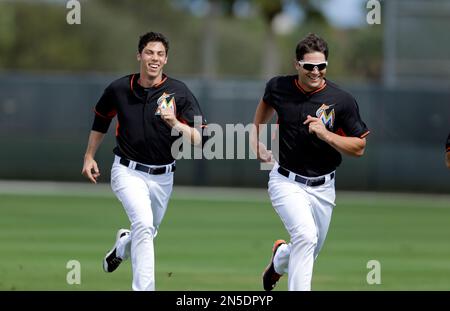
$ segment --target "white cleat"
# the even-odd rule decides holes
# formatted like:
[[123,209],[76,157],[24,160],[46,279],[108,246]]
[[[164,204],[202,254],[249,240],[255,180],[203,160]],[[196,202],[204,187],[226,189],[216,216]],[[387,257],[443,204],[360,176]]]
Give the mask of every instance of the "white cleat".
[[115,271],[118,267],[122,261],[122,258],[118,257],[116,253],[117,248],[117,244],[120,238],[124,237],[130,234],[130,230],[126,229],[119,229],[116,236],[116,241],[113,247],[105,256],[103,260],[103,269],[104,271],[109,273]]

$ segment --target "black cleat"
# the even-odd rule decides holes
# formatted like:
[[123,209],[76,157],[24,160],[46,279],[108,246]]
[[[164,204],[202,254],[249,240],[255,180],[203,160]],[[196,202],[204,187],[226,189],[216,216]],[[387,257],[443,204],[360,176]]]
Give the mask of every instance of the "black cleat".
[[273,262],[276,252],[281,245],[286,244],[286,241],[282,240],[277,240],[274,244],[272,252],[272,256],[268,266],[267,266],[262,275],[263,283],[264,290],[269,291],[273,290],[273,289],[280,278],[282,276],[276,272],[274,268],[274,264]]
[[126,229],[119,229],[116,236],[116,241],[113,247],[106,255],[103,260],[103,269],[104,271],[109,273],[115,271],[121,263],[122,262],[122,258],[118,257],[116,253],[117,245],[118,240],[123,237],[130,234],[130,231]]

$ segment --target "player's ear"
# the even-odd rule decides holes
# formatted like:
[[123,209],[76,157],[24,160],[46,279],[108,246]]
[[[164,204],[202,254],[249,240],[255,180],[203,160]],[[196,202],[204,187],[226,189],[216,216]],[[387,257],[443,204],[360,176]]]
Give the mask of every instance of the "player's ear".
[[165,64],[167,64],[168,60],[168,56],[166,56],[164,63]]
[[300,65],[299,64],[297,59],[294,59],[294,66],[297,71],[301,69]]
[[137,56],[137,60],[140,61],[141,61],[141,54],[138,52],[136,56]]

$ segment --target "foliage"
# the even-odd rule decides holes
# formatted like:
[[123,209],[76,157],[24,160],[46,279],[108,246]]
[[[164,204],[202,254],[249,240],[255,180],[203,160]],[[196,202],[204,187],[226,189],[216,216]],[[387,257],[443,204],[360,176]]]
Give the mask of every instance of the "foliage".
[[[204,17],[193,14],[174,5],[172,1],[145,0],[121,1],[96,0],[82,2],[81,25],[69,25],[65,22],[68,11],[65,6],[39,2],[0,2],[0,68],[4,70],[89,72],[94,71],[124,73],[137,70],[136,54],[138,37],[144,32],[152,30],[164,33],[169,37],[171,46],[167,71],[176,75],[200,75],[202,71],[203,43],[207,24]],[[307,1],[298,1],[309,17],[289,35],[277,35],[274,41],[278,46],[281,67],[277,70],[281,75],[293,72],[292,61],[296,44],[307,32],[316,32],[329,41],[331,51],[330,55],[332,67],[330,74],[345,78],[378,80],[380,76],[381,66],[381,28],[376,26],[368,27],[355,30],[340,30],[331,28],[317,10]],[[268,21],[281,11],[281,1],[254,0],[253,4],[259,7],[258,15],[245,18],[233,18],[231,9],[235,1],[226,0],[222,1],[222,13],[216,17],[216,47],[217,77],[235,76],[246,77],[261,77],[262,62],[265,61],[265,41]]]

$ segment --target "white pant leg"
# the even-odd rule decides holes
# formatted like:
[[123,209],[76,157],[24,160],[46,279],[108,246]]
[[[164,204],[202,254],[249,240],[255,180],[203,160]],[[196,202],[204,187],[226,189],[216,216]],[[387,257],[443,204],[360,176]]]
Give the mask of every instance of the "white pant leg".
[[286,228],[290,236],[291,240],[289,244],[280,246],[274,259],[274,268],[279,274],[288,273],[288,290],[310,290],[314,261],[318,254],[324,242],[330,221],[332,209],[334,205],[334,180],[328,182],[322,186],[314,187],[309,187],[291,180],[281,175],[277,171],[278,165],[276,165],[270,174],[269,189],[269,195],[271,199],[273,207],[280,217]]
[[[276,254],[274,262],[276,271],[282,272],[286,272],[286,262],[288,262],[287,268],[288,276],[288,290],[293,291],[305,290],[310,290],[314,259],[314,251],[317,244],[317,232],[311,210],[311,206],[306,191],[298,184],[276,173],[271,174],[269,184],[269,194],[274,208],[280,217],[284,225],[290,236],[290,243],[288,247],[284,247]],[[284,262],[282,267],[277,265]]]
[[122,165],[114,163],[111,174],[111,183],[113,191],[122,203],[131,223],[131,237],[123,247],[123,252],[126,258],[126,250],[129,246],[131,240],[131,254],[133,273],[133,290],[155,290],[154,269],[154,251],[153,238],[157,235],[157,230],[165,213],[172,189],[173,179],[173,173],[158,175],[151,175],[130,169]]
[[313,207],[313,214],[317,229],[318,233],[318,242],[315,251],[314,256],[316,260],[318,255],[324,244],[332,217],[332,213],[335,206],[335,179],[329,181],[323,185],[316,187],[309,187],[307,191],[309,192]]
[[[150,193],[150,198],[152,205],[156,208],[152,208],[153,212],[155,231],[154,237],[156,237],[158,228],[160,223],[161,223],[167,207],[171,192],[172,188],[172,179],[165,177],[167,176],[160,175],[164,177],[160,178],[155,176],[156,179],[161,179],[160,181],[156,182],[152,180],[147,181],[148,187],[153,190]],[[117,256],[125,260],[130,257],[131,247],[131,235],[126,235],[118,240],[117,245]]]
[[147,180],[147,185],[150,191],[150,199],[152,203],[153,220],[154,230],[154,237],[156,237],[158,232],[159,227],[162,221],[166,211],[172,191],[173,187],[173,177],[174,173],[168,173],[170,174],[153,175],[149,175],[149,178]]

